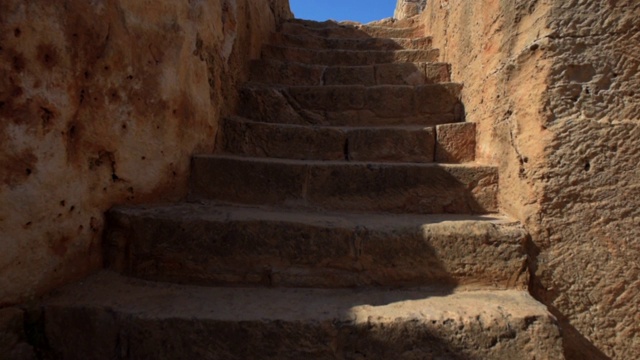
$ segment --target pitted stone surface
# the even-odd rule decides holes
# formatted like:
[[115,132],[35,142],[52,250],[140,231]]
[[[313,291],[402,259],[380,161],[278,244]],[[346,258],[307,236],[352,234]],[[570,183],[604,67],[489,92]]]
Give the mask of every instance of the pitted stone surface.
[[271,207],[244,207],[205,203],[121,208],[110,211],[108,218],[111,226],[105,237],[107,261],[112,269],[131,275],[149,279],[213,284],[321,287],[446,285],[472,285],[500,289],[525,287],[529,278],[523,265],[527,256],[522,245],[526,240],[526,231],[517,223],[501,216],[380,214],[289,210]]
[[545,354],[547,359],[562,358],[560,334],[553,318],[542,305],[522,291],[480,291],[454,292],[445,288],[430,288],[410,290],[363,289],[359,290],[313,289],[215,288],[163,284],[125,279],[110,273],[101,273],[77,285],[64,289],[42,305],[44,334],[52,352],[61,354],[64,359],[173,359],[177,358],[236,359],[317,359],[340,358],[425,359],[446,357],[451,359],[531,359],[533,354]]

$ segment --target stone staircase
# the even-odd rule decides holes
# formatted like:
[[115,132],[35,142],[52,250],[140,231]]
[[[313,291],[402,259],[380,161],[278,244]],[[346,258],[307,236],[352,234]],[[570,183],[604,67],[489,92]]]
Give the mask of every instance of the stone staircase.
[[262,59],[253,62],[251,81],[240,89],[241,101],[237,115],[224,120],[217,142],[218,153],[193,157],[190,197],[184,203],[116,208],[109,212],[104,251],[108,270],[59,291],[44,301],[32,319],[31,331],[41,336],[40,352],[58,359],[562,359],[562,341],[555,320],[542,305],[528,295],[527,234],[518,222],[498,214],[498,169],[474,162],[475,127],[465,122],[459,84],[451,83],[449,65],[437,62],[438,54],[420,28],[397,23],[362,26],[294,20],[287,22],[264,49]]

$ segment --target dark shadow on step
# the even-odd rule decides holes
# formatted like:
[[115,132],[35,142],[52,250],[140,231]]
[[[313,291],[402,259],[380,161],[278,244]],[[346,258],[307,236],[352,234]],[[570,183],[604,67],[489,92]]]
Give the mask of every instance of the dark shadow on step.
[[[483,217],[483,222],[477,224],[478,217],[467,215],[370,214],[310,212],[293,209],[261,208],[185,204],[168,207],[148,207],[141,209],[113,209],[107,215],[104,249],[106,267],[124,274],[152,280],[209,285],[340,288],[366,286],[406,287],[439,284],[444,292],[452,291],[460,282],[507,285],[514,270],[499,270],[505,262],[495,264],[494,260],[478,261],[495,251],[495,245],[485,243],[485,236],[492,236],[498,228],[489,217]],[[515,246],[521,239],[514,237],[501,240],[502,253],[511,256],[517,270],[522,259]],[[468,235],[469,231],[478,232],[482,235]]]
[[437,63],[438,51],[431,48],[431,41],[427,38],[398,39],[378,38],[379,34],[370,34],[357,27],[329,22],[325,22],[310,28],[298,23],[289,24],[290,29],[274,37],[274,44],[264,47],[261,60],[254,62],[252,69],[251,82],[242,89],[237,114],[253,120],[278,123],[350,126],[407,124],[430,125],[464,120],[458,113],[460,84],[450,84],[450,68],[448,64]]
[[[464,322],[452,315],[421,317],[420,312],[436,311],[428,307],[422,309],[418,304],[425,299],[447,294],[432,290],[373,292],[363,289],[358,291],[290,289],[245,289],[190,287],[152,283],[131,279],[123,279],[108,273],[103,273],[87,279],[84,283],[63,288],[51,299],[30,311],[26,325],[41,358],[49,360],[124,359],[239,359],[429,359],[433,358],[456,359],[475,359],[468,352],[487,351],[504,341],[509,342],[512,330],[506,326],[484,330],[482,322],[469,319]],[[382,314],[385,318],[365,318],[369,314]],[[441,304],[436,312],[444,311]],[[465,332],[474,336],[465,338]],[[403,307],[398,314],[397,306]]]

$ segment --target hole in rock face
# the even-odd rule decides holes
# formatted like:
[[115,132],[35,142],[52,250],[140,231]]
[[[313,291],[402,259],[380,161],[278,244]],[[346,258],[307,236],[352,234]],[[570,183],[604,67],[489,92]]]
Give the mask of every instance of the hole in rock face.
[[291,9],[296,18],[320,21],[330,20],[343,21],[355,21],[363,23],[379,20],[386,18],[393,17],[397,0],[290,0]]
[[591,167],[591,165],[589,161],[587,161],[584,166],[584,170],[586,171],[590,171]]

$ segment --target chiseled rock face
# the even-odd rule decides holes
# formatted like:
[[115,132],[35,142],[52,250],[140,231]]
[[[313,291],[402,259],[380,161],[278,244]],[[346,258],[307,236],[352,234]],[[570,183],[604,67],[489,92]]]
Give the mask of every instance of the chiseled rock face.
[[420,18],[428,34],[433,36],[434,47],[443,49],[440,61],[452,62],[452,79],[466,83],[462,95],[467,121],[476,122],[477,136],[476,154],[479,160],[500,165],[500,201],[502,209],[524,222],[540,250],[533,292],[556,312],[563,325],[568,354],[580,358],[600,358],[607,356],[619,359],[637,358],[640,354],[640,270],[637,259],[640,255],[640,170],[637,165],[640,161],[640,71],[640,6],[636,0],[604,1],[477,1],[459,2],[439,0],[430,2]]
[[398,0],[396,6],[394,14],[394,19],[403,19],[417,15],[422,12],[425,8],[427,4],[427,0]]
[[103,212],[115,203],[177,198],[184,195],[191,153],[212,151],[220,116],[229,113],[235,103],[236,85],[247,77],[250,59],[258,57],[260,49],[280,20],[291,17],[287,0],[264,0],[138,1],[66,1],[28,2],[16,0],[3,0],[0,4],[0,185],[0,304],[17,302],[83,275],[100,265],[100,240],[103,227]]

